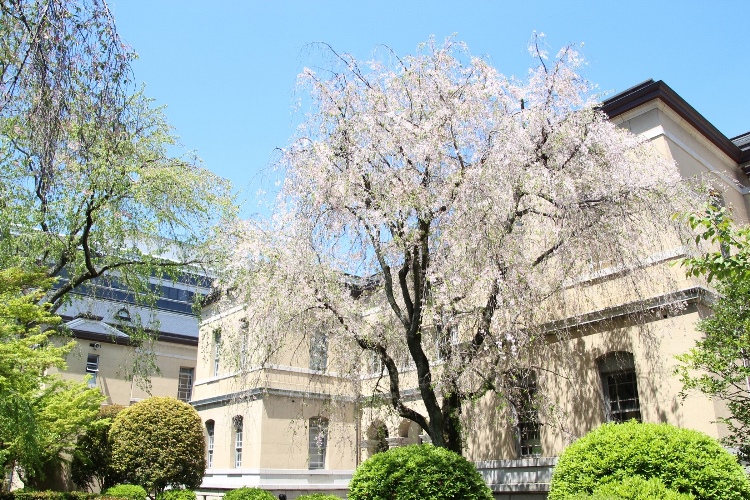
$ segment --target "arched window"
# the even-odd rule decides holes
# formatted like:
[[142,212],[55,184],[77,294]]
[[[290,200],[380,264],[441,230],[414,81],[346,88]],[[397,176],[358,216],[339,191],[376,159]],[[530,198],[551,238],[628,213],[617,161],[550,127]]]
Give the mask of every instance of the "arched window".
[[622,351],[607,354],[598,360],[598,367],[602,382],[605,410],[606,421],[624,422],[633,419],[641,422],[641,415],[634,359],[632,353]]
[[374,446],[371,446],[370,452],[370,456],[380,452],[388,451],[389,447],[387,439],[389,436],[387,426],[383,423],[379,421],[375,421],[368,427],[367,436],[368,440],[374,442]]
[[328,432],[328,419],[320,417],[314,417],[309,420],[309,469],[324,469],[326,455]]
[[243,436],[243,416],[235,416],[233,419],[234,441],[234,468],[242,468],[242,458]]
[[215,422],[212,420],[207,420],[205,426],[206,424],[207,446],[207,461],[206,467],[210,469],[213,467],[214,442],[215,436]]

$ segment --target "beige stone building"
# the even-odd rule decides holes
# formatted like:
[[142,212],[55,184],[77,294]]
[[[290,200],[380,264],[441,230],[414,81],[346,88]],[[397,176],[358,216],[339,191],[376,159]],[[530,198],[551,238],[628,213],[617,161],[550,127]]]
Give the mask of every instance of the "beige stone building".
[[[552,467],[566,445],[603,422],[634,418],[647,422],[666,422],[699,430],[719,439],[726,430],[713,421],[725,411],[721,404],[694,393],[682,400],[679,381],[674,377],[675,356],[688,350],[699,337],[693,325],[710,312],[711,293],[702,282],[683,279],[680,267],[668,267],[681,253],[661,254],[654,264],[676,275],[671,289],[657,290],[647,299],[630,296],[626,288],[617,293],[603,293],[599,307],[576,313],[573,327],[567,317],[570,339],[563,343],[551,341],[551,349],[566,349],[573,355],[564,358],[574,376],[566,380],[551,375],[555,370],[531,372],[524,375],[522,396],[538,395],[557,410],[553,413],[525,407],[523,398],[505,406],[489,396],[467,411],[467,457],[475,462],[498,498],[545,498]],[[306,491],[329,491],[344,496],[349,478],[359,462],[381,449],[427,440],[416,424],[358,403],[349,396],[335,373],[326,372],[329,352],[325,337],[313,338],[310,347],[281,353],[262,369],[246,369],[242,354],[220,349],[227,342],[225,325],[239,322],[240,309],[219,312],[210,304],[203,312],[193,403],[204,421],[208,448],[208,466],[202,488],[207,495],[246,485],[287,493],[290,499]],[[651,141],[662,154],[675,160],[683,177],[710,175],[738,221],[748,221],[750,134],[728,139],[663,82],[648,81],[604,101],[603,108],[613,122]],[[600,266],[589,290],[594,295],[610,285],[616,270]],[[472,413],[481,414],[483,419],[472,419]],[[367,384],[371,376],[365,375],[361,383]],[[550,367],[558,362],[551,356]]]
[[[81,292],[73,293],[71,302],[58,311],[65,327],[69,329],[77,345],[67,358],[67,369],[60,374],[65,378],[79,380],[89,376],[89,385],[99,387],[106,399],[105,404],[130,405],[151,395],[176,397],[184,401],[191,400],[196,365],[198,338],[198,319],[192,308],[195,294],[207,295],[209,283],[193,275],[175,281],[152,279],[152,286],[161,295],[152,308],[135,304],[131,293],[108,280],[106,284],[96,283]],[[127,333],[130,328],[144,328],[158,332],[158,340],[150,345],[136,345]],[[133,378],[136,362],[141,364],[141,370],[150,374],[150,384],[140,383],[137,376]]]

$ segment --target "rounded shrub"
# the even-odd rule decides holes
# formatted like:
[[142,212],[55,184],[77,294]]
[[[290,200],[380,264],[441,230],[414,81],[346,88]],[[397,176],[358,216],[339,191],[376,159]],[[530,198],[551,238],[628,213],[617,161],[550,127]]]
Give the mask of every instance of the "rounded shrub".
[[224,500],[276,500],[276,498],[270,493],[264,490],[257,488],[243,487],[238,489],[232,490],[224,494]]
[[570,446],[562,453],[554,470],[550,486],[549,500],[567,499],[577,494],[591,494],[608,483],[624,483],[633,475],[646,479],[658,478],[668,490],[691,494],[698,500],[750,500],[750,482],[735,457],[722,448],[717,441],[697,431],[677,428],[667,424],[648,424],[632,421],[625,423],[604,424]]
[[142,486],[127,484],[120,484],[107,489],[103,492],[103,496],[127,498],[131,500],[146,500],[147,496],[148,496],[146,491]]
[[644,479],[638,476],[633,476],[622,481],[606,483],[598,488],[591,494],[579,494],[567,497],[567,500],[694,500],[694,495],[687,493],[680,493],[667,488],[658,478]]
[[297,500],[341,500],[340,498],[334,495],[328,494],[315,493],[311,494],[308,494],[297,497]]
[[109,433],[111,445],[111,467],[124,477],[127,482],[143,486],[149,492],[158,494],[168,487],[196,489],[201,483],[205,468],[205,444],[201,419],[193,407],[175,398],[167,397],[151,397],[125,409],[118,413],[111,426]]
[[196,500],[196,494],[194,491],[187,489],[170,489],[162,492],[157,498],[157,500]]
[[454,452],[432,445],[426,444],[395,448],[385,452],[376,454],[361,464],[355,472],[349,486],[349,500],[376,500],[381,499],[404,500],[492,500],[492,493],[472,463]]

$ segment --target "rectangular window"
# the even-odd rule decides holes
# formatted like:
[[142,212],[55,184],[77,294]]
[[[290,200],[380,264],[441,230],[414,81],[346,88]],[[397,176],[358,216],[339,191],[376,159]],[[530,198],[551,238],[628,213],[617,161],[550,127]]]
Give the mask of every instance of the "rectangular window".
[[311,337],[310,344],[310,359],[309,366],[310,370],[321,371],[325,371],[327,366],[327,335],[323,332],[317,332]]
[[86,368],[86,373],[90,375],[91,377],[89,381],[89,387],[95,387],[97,382],[97,378],[99,367],[99,355],[93,354],[88,354]]
[[185,402],[189,402],[191,398],[193,385],[194,368],[186,367],[180,367],[177,398]]
[[214,332],[214,376],[218,376],[219,372],[220,357],[221,345],[221,332],[218,330]]
[[234,417],[235,442],[234,451],[234,468],[242,468],[242,458],[243,436],[243,418],[239,416]]
[[328,422],[326,418],[315,418],[309,419],[309,469],[325,469],[325,462],[327,443],[327,438]]
[[207,468],[212,469],[213,465],[214,443],[215,425],[213,421],[206,422],[207,438]]
[[633,419],[641,422],[640,408],[635,371],[622,372],[606,374],[605,378],[607,397],[609,401],[609,412],[612,421],[623,422]]
[[520,458],[536,457],[541,456],[542,451],[541,440],[541,426],[537,406],[537,389],[536,378],[533,372],[524,374],[516,373],[513,378],[513,406],[516,412],[517,424],[516,433],[517,431],[518,452]]
[[623,351],[610,353],[598,361],[599,369],[602,381],[606,417],[608,421],[623,422],[633,419],[640,422],[641,418],[640,405],[637,384],[637,378],[633,354]]

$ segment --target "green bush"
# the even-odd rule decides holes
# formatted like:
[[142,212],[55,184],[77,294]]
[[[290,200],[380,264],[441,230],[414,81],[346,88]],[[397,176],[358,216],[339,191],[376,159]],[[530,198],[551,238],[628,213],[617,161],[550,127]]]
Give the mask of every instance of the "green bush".
[[657,478],[652,478],[648,480],[642,478],[638,476],[634,476],[619,482],[615,482],[607,483],[597,488],[593,494],[579,494],[567,497],[567,500],[693,500],[695,497],[691,494],[677,492],[666,487],[662,481]]
[[429,445],[414,445],[392,449],[375,455],[361,464],[355,472],[349,486],[349,500],[378,500],[382,499],[403,500],[492,500],[492,494],[473,464],[461,456],[446,449]]
[[131,500],[146,500],[147,496],[148,496],[146,491],[142,486],[127,484],[120,484],[107,489],[102,493],[106,496],[109,496],[127,498]]
[[224,500],[276,500],[276,498],[270,493],[264,490],[257,488],[242,487],[228,492],[224,495]]
[[736,459],[719,445],[717,441],[697,431],[677,428],[667,424],[643,424],[632,421],[620,424],[612,423],[603,425],[571,445],[562,453],[554,470],[550,487],[549,500],[567,499],[578,493],[591,494],[607,483],[619,482],[623,483],[632,476],[639,476],[645,479],[658,478],[668,489],[682,493],[689,493],[699,500],[750,500],[750,482]]
[[76,491],[70,492],[48,491],[35,491],[28,488],[0,493],[0,500],[91,500],[98,499],[99,495],[92,493]]
[[312,494],[308,494],[297,497],[297,500],[341,500],[340,497],[333,495],[327,494],[316,493]]
[[196,494],[194,491],[186,489],[172,489],[163,491],[157,498],[157,500],[196,500]]
[[193,407],[175,398],[167,397],[151,397],[121,411],[115,418],[109,431],[109,438],[112,446],[111,455],[112,468],[123,476],[127,482],[143,486],[148,492],[158,494],[168,487],[194,489],[201,484],[205,468],[205,443],[201,419]]
[[108,437],[110,428],[113,420],[124,407],[119,405],[109,405],[101,408],[97,418],[82,435],[78,437],[76,447],[73,451],[71,465],[71,477],[73,481],[79,488],[90,489],[97,483],[103,491],[124,481],[122,475],[113,470],[111,466],[111,445]]

